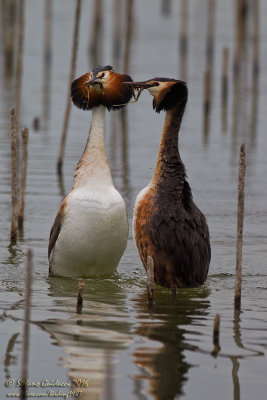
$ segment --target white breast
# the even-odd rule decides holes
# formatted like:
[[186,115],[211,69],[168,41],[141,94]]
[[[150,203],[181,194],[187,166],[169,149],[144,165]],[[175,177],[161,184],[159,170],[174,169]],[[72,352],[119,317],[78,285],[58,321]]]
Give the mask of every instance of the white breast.
[[108,186],[99,185],[93,188],[79,188],[74,190],[67,196],[66,201],[67,204],[61,229],[54,249],[51,254],[52,262],[52,273],[56,275],[65,276],[72,276],[83,277],[101,274],[106,274],[114,272],[127,245],[128,233],[128,221],[125,203],[117,190],[112,185]]

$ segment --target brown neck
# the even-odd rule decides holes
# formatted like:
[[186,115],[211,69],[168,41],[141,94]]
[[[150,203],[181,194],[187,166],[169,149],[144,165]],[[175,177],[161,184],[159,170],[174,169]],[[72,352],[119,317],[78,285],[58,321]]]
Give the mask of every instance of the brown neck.
[[167,111],[163,128],[156,166],[152,179],[151,184],[157,186],[157,190],[167,191],[172,191],[181,195],[186,174],[186,170],[179,154],[178,141],[178,135],[186,103],[182,104],[181,103],[172,109]]

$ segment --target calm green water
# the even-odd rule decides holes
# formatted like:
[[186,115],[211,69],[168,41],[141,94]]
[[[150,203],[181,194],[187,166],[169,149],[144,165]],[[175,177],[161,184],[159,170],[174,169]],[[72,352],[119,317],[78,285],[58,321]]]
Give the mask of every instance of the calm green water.
[[[130,232],[128,246],[115,275],[100,279],[85,280],[84,305],[81,315],[76,312],[77,280],[48,277],[47,246],[50,229],[63,195],[71,189],[73,172],[85,144],[92,113],[72,108],[64,165],[63,187],[58,183],[56,165],[65,107],[75,6],[72,0],[53,0],[51,84],[44,82],[43,52],[44,0],[25,0],[25,33],[21,117],[22,125],[30,127],[29,158],[24,230],[15,246],[9,247],[10,213],[10,180],[9,111],[14,102],[14,80],[5,74],[3,42],[0,46],[0,250],[1,284],[0,294],[1,376],[0,388],[1,399],[19,392],[17,381],[20,377],[23,319],[24,265],[26,249],[32,248],[34,255],[34,273],[30,330],[29,385],[29,398],[36,394],[46,394],[46,398],[65,398],[106,399],[170,399],[263,400],[266,396],[267,306],[266,241],[267,212],[266,155],[267,54],[266,37],[267,2],[260,1],[260,69],[258,89],[252,79],[253,33],[253,17],[248,22],[247,62],[241,86],[237,87],[232,71],[234,51],[234,8],[231,0],[217,0],[214,45],[212,103],[208,133],[203,134],[203,77],[206,65],[207,0],[189,1],[187,76],[189,100],[182,127],[180,141],[181,155],[186,166],[195,201],[207,217],[211,234],[212,256],[209,278],[204,286],[198,289],[182,290],[174,297],[167,290],[157,287],[155,291],[155,304],[152,308],[147,305],[146,278]],[[134,202],[137,194],[150,180],[155,163],[164,115],[153,113],[150,94],[144,93],[137,104],[128,105],[125,116],[119,112],[106,115],[106,145],[114,182],[126,201],[131,225]],[[180,77],[179,36],[181,21],[181,1],[171,1],[171,14],[162,16],[161,1],[136,0],[134,4],[135,24],[130,66],[132,77],[136,80],[157,76]],[[247,157],[244,234],[242,312],[237,314],[233,311],[238,160],[239,145],[246,142]],[[76,76],[83,74],[92,67],[87,51],[90,36],[93,1],[83,1]],[[115,64],[112,56],[113,2],[106,0],[104,4],[104,19],[101,64]],[[226,130],[222,130],[221,75],[223,47],[229,47],[229,86]],[[37,116],[41,117],[44,87],[49,98],[50,120],[41,122],[39,131],[32,130],[32,121]],[[217,313],[221,316],[220,349],[214,349],[212,337],[213,319]],[[71,396],[69,385],[74,380],[79,386]],[[2,22],[4,1],[0,9]]]

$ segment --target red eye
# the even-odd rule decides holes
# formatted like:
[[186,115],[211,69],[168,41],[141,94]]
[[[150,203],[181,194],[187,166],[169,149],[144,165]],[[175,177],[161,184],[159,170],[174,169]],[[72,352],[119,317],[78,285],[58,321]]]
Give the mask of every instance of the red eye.
[[156,82],[155,81],[154,86],[159,86],[159,82]]
[[101,73],[103,74],[99,77],[102,78],[105,76],[105,73]]

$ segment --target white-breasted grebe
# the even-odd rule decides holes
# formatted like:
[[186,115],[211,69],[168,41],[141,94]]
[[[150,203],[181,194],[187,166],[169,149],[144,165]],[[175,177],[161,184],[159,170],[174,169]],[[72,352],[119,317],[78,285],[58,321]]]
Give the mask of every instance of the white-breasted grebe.
[[118,105],[127,103],[132,98],[132,89],[122,83],[132,79],[128,76],[114,72],[110,66],[98,66],[88,73],[75,80],[72,84],[71,95],[73,102],[76,106],[85,110],[93,110],[88,139],[83,154],[77,165],[71,192],[64,199],[60,207],[51,230],[48,249],[49,267],[49,272],[54,275],[70,277],[84,277],[107,274],[115,271],[127,245],[128,233],[128,221],[125,203],[119,192],[115,189],[111,175],[104,142],[104,119],[106,109],[113,110],[120,109]]
[[157,284],[167,287],[176,288],[197,286],[204,283],[208,273],[211,254],[208,226],[205,217],[193,201],[191,189],[187,180],[185,167],[181,159],[178,146],[178,135],[188,96],[187,84],[179,80],[164,78],[154,78],[143,82],[129,82],[128,86],[139,90],[147,89],[153,97],[153,107],[156,112],[166,111],[165,118],[155,171],[149,184],[137,196],[134,211],[133,227],[135,240],[144,268],[147,269],[148,258],[152,257],[154,265],[154,280]]

